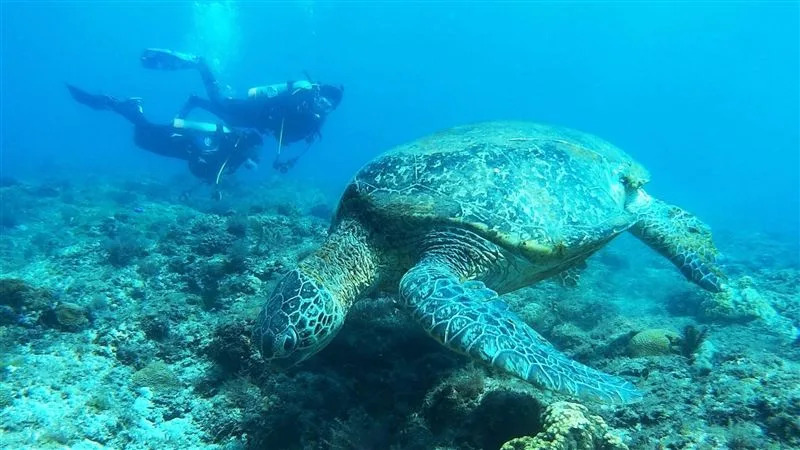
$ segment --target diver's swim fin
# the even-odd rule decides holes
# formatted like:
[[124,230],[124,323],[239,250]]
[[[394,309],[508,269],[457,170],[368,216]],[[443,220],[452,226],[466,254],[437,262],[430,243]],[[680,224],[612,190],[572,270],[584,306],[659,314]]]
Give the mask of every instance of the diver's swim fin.
[[105,110],[110,108],[112,101],[110,96],[99,94],[92,94],[88,92],[67,83],[66,85],[70,93],[74,100],[91,108],[97,110]]
[[166,49],[150,48],[144,50],[140,58],[142,66],[148,69],[165,70],[178,70],[196,68],[200,60],[199,57],[191,54],[178,52]]

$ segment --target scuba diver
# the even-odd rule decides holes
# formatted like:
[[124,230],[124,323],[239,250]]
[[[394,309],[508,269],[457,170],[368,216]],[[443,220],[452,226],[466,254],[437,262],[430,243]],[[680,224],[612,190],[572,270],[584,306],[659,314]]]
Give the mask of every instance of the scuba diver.
[[[285,173],[308,149],[315,139],[320,137],[321,128],[329,114],[338,107],[343,95],[343,86],[314,83],[308,80],[295,81],[251,88],[246,98],[238,98],[226,97],[222,95],[220,86],[204,58],[189,54],[163,49],[145,49],[141,56],[141,64],[147,69],[168,70],[197,69],[200,74],[207,93],[207,99],[192,94],[176,117],[183,119],[195,108],[203,109],[217,116],[230,126],[252,128],[262,133],[271,133],[278,142],[278,150],[273,167]],[[307,144],[306,148],[298,155],[286,161],[280,160],[283,145],[305,140]]]
[[190,172],[204,182],[211,184],[214,190],[214,196],[219,199],[222,195],[219,185],[223,173],[233,173],[242,165],[252,169],[256,167],[259,159],[258,152],[263,142],[259,133],[252,130],[244,130],[230,129],[220,124],[187,121],[180,119],[175,119],[172,124],[155,124],[147,120],[144,115],[140,98],[119,99],[106,95],[89,93],[68,83],[67,87],[74,100],[95,110],[110,110],[124,117],[134,125],[134,144],[140,148],[164,156],[187,161]]

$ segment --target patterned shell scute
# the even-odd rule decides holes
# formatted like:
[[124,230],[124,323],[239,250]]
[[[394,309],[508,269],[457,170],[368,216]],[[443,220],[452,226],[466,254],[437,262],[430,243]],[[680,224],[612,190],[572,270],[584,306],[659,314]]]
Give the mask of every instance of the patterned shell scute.
[[[463,224],[513,246],[528,242],[538,246],[572,248],[595,243],[628,228],[634,219],[624,210],[627,186],[638,187],[647,181],[646,171],[623,152],[609,143],[591,135],[568,129],[530,123],[510,122],[491,122],[453,128],[398,147],[378,157],[360,170],[345,195],[343,205],[365,205],[370,214],[377,213],[385,220],[421,219]],[[359,201],[348,203],[348,197]]]

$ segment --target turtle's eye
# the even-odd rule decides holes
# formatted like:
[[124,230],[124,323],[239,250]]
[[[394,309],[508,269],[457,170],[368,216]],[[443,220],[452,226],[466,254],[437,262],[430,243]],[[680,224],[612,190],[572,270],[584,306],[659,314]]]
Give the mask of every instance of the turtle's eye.
[[295,349],[297,342],[296,334],[292,330],[288,330],[283,336],[283,340],[282,349],[284,353],[291,353]]

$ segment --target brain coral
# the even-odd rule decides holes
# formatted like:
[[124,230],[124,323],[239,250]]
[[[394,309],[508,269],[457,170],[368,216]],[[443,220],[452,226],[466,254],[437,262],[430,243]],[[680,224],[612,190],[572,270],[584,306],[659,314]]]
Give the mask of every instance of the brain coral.
[[662,329],[647,329],[638,333],[632,337],[628,345],[628,350],[631,356],[637,357],[665,355],[674,353],[675,346],[679,345],[680,336],[676,333],[670,330]]

